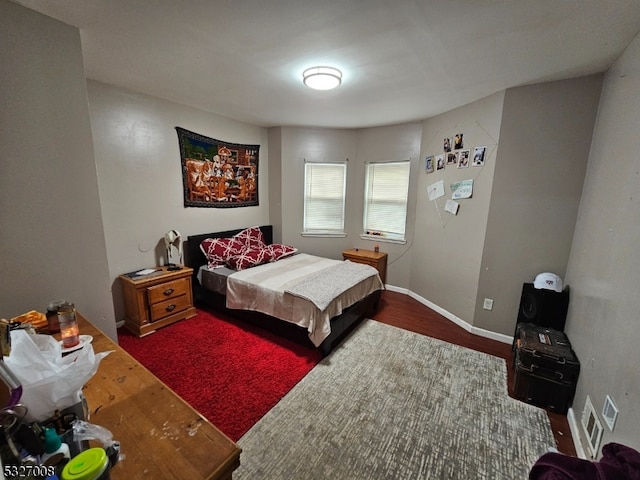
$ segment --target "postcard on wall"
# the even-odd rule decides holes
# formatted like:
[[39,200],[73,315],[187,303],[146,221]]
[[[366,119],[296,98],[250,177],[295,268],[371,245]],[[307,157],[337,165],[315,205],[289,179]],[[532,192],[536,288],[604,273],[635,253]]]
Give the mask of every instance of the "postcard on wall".
[[443,150],[446,154],[446,152],[450,152],[452,149],[451,144],[451,140],[449,137],[445,137],[443,141]]
[[443,154],[439,154],[435,156],[436,168],[438,170],[443,170],[445,166],[445,155]]
[[480,146],[482,147],[475,147],[473,156],[472,165],[473,166],[483,166],[485,162],[486,148],[488,147],[484,146]]
[[428,186],[427,189],[429,200],[432,201],[445,195],[443,179],[439,181]]
[[444,210],[449,213],[453,215],[457,215],[458,210],[459,206],[459,203],[454,201],[455,200],[447,199],[445,203]]
[[459,133],[455,135],[454,140],[454,149],[457,150],[464,148],[463,147],[463,133]]
[[434,170],[434,160],[433,156],[429,156],[425,157],[425,169],[426,173],[432,173]]
[[451,152],[450,152],[446,154],[446,164],[449,165],[455,165],[457,162],[457,153]]
[[473,179],[465,180],[451,184],[450,186],[452,193],[452,199],[463,199],[472,197],[473,187]]
[[470,150],[466,149],[468,150],[461,150],[459,153],[458,168],[466,168],[469,166]]

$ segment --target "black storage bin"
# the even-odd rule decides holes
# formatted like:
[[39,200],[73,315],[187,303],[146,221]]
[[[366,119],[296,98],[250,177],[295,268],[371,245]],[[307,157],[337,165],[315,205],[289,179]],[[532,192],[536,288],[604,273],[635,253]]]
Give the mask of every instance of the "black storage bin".
[[522,323],[517,325],[514,341],[514,368],[515,372],[514,391],[516,398],[552,411],[565,414],[573,400],[580,369],[580,364],[567,337],[563,332],[531,324]]

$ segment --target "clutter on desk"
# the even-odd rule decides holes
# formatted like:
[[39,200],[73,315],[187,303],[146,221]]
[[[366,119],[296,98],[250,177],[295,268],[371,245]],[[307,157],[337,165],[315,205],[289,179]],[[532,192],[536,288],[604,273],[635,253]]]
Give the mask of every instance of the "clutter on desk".
[[7,407],[0,409],[0,422],[2,426],[0,442],[0,468],[6,479],[20,478],[76,480],[80,479],[99,480],[109,480],[111,468],[124,458],[120,451],[120,444],[112,438],[111,432],[103,427],[92,424],[80,418],[71,410],[56,413],[53,417],[42,422],[25,422],[26,408],[21,405],[17,405],[11,408]]
[[[88,408],[81,389],[96,373],[100,363],[110,352],[94,353],[90,335],[80,335],[74,305],[66,300],[49,304],[46,315],[32,311],[8,320],[0,319],[0,339],[2,355],[0,359],[0,379],[9,389],[9,397],[0,410],[0,471],[6,479],[80,479],[105,480],[109,478],[111,468],[122,458],[119,444],[105,428],[88,422]],[[35,332],[48,330],[52,326],[60,331],[61,342],[53,337]],[[56,322],[52,320],[55,311]]]
[[91,343],[67,355],[63,355],[63,346],[51,336],[39,334],[31,335],[22,330],[11,330],[11,354],[3,360],[22,385],[22,396],[21,403],[28,408],[27,421],[41,421],[52,416],[56,410],[60,411],[79,402],[82,388],[87,381],[91,379],[96,372],[102,359],[110,352],[95,354]]

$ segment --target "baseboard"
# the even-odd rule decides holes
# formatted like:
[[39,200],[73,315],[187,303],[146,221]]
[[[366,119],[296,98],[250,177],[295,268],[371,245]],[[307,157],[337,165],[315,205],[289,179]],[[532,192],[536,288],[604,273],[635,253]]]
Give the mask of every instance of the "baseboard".
[[405,294],[411,297],[440,314],[465,330],[473,334],[511,345],[513,342],[513,337],[473,326],[451,313],[421,296],[407,289],[393,286],[391,285],[385,285],[385,289],[392,291]]
[[570,429],[572,436],[573,441],[577,456],[582,459],[589,459],[584,449],[580,440],[581,437],[580,432],[580,425],[576,418],[575,413],[572,407],[569,407],[567,414],[567,419]]
[[385,289],[391,291],[399,293],[403,293],[403,294],[407,295],[409,294],[409,290],[405,288],[398,287],[391,285],[385,284]]

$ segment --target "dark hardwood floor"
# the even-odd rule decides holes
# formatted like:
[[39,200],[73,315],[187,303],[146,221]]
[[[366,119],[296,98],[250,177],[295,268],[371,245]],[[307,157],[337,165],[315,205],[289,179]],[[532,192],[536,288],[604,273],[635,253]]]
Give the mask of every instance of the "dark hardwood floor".
[[[468,332],[451,321],[407,295],[386,290],[382,295],[379,310],[372,316],[375,320],[402,328],[505,359],[507,366],[509,395],[513,398],[514,376],[512,364],[513,360],[511,345],[472,334]],[[577,456],[571,433],[566,416],[547,411],[554,434],[557,449],[561,452],[568,455]]]

